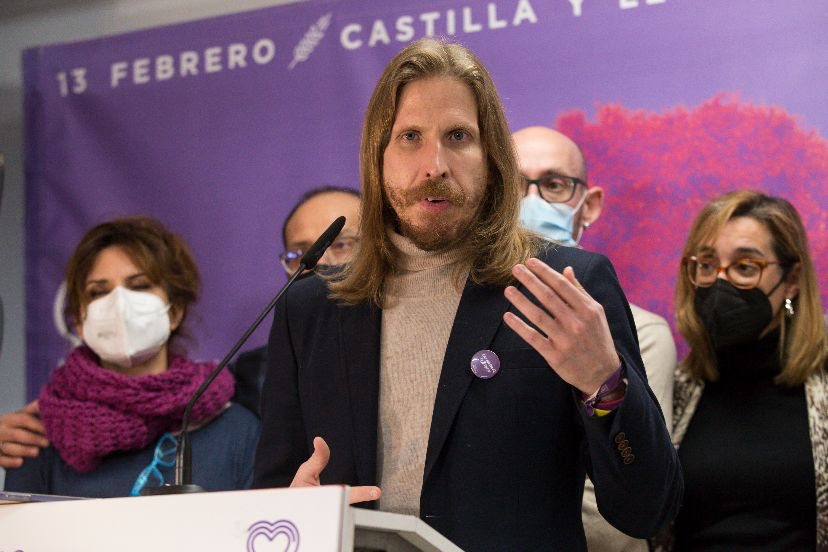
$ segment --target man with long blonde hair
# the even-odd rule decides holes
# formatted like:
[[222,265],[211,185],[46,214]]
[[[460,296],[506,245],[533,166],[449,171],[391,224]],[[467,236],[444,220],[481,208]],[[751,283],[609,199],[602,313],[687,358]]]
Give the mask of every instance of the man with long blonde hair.
[[518,227],[519,181],[517,165],[502,106],[489,73],[472,53],[461,46],[426,38],[405,48],[386,66],[367,108],[361,146],[362,204],[359,247],[351,263],[333,279],[311,278],[297,284],[277,307],[269,345],[270,363],[262,400],[264,432],[257,452],[255,486],[350,484],[352,502],[378,500],[379,509],[419,516],[465,550],[586,550],[579,505],[586,471],[591,470],[603,514],[621,530],[644,538],[674,517],[683,491],[680,470],[656,401],[646,383],[628,306],[609,262],[603,257],[571,248],[552,246]]

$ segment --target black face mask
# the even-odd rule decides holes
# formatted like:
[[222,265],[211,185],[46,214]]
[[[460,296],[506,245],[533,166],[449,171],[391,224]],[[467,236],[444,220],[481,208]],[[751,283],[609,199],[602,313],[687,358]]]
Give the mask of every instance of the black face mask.
[[[315,270],[306,270],[296,279],[298,280],[302,280],[311,276],[315,274]],[[317,265],[317,269],[319,266],[321,265]]]
[[723,279],[717,279],[713,286],[696,288],[694,303],[696,312],[706,329],[715,350],[720,351],[734,346],[743,345],[757,340],[762,332],[771,322],[773,318],[772,306],[768,298],[782,282],[781,280],[767,295],[759,288],[739,289]]
[[315,274],[320,274],[325,276],[329,276],[334,275],[341,271],[344,265],[330,265],[318,263],[313,270],[308,270],[298,277],[297,280],[301,280],[309,277]]

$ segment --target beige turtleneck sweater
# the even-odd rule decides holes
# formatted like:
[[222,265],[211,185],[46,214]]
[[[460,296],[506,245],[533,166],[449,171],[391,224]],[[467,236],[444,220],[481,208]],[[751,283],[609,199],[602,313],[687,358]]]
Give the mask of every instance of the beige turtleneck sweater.
[[[426,452],[435,397],[446,348],[468,269],[462,265],[459,252],[455,250],[435,253],[420,250],[409,240],[393,232],[388,232],[398,252],[397,271],[386,278],[381,332],[378,449],[378,474],[382,494],[379,505],[381,510],[418,516]],[[462,270],[460,288],[457,279],[458,270]]]

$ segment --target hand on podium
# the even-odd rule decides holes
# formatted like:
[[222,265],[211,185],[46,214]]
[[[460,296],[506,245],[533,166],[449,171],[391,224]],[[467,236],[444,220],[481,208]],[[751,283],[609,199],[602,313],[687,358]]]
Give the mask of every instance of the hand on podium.
[[[290,487],[296,487],[319,486],[321,473],[327,465],[330,458],[330,450],[324,439],[320,437],[315,437],[313,441],[314,451],[310,458],[299,467],[294,477]],[[380,488],[375,486],[357,486],[355,487],[350,487],[349,502],[351,504],[367,501],[377,500],[381,494]]]

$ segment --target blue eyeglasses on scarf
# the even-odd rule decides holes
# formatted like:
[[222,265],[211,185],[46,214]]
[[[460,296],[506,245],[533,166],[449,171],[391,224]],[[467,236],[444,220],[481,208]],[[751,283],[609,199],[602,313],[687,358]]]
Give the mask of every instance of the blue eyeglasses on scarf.
[[139,496],[142,489],[149,484],[151,486],[160,486],[164,484],[164,476],[158,468],[159,465],[165,468],[172,468],[175,464],[177,440],[171,433],[167,432],[162,435],[155,448],[152,462],[140,472],[130,492],[130,496]]

